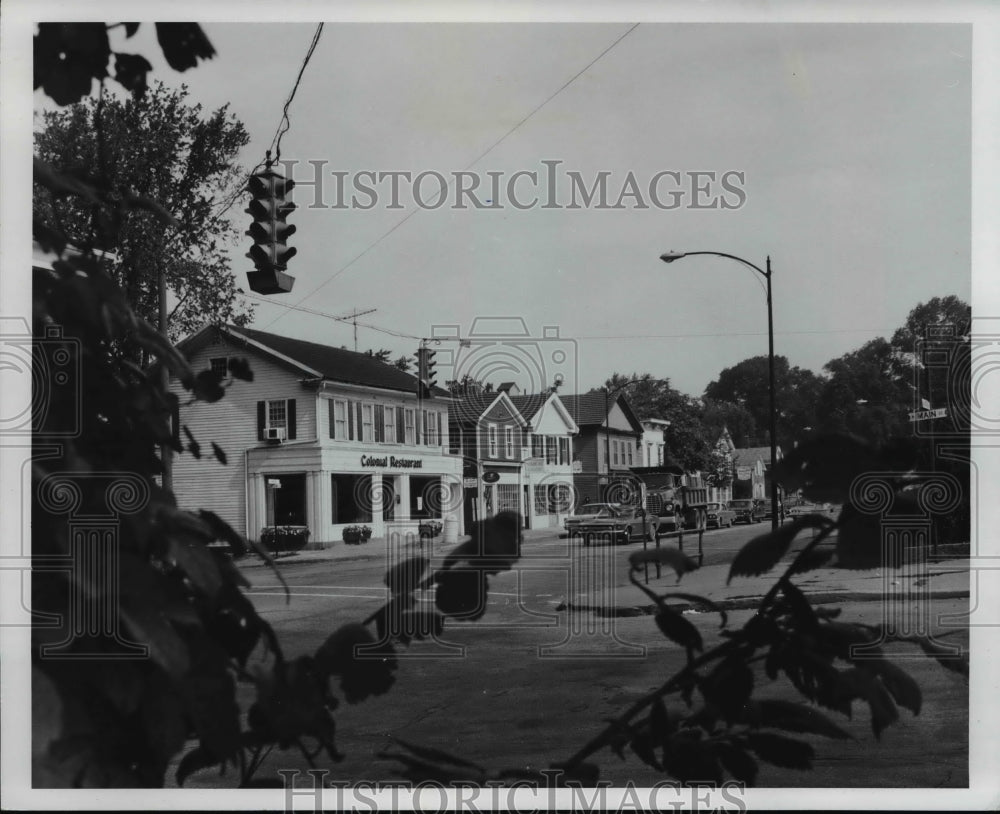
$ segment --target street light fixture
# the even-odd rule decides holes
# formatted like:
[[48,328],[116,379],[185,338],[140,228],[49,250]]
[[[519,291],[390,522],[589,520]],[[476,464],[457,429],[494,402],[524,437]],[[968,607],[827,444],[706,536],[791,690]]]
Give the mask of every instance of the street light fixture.
[[760,268],[747,260],[731,254],[712,251],[680,252],[669,251],[659,256],[663,262],[670,263],[681,258],[700,255],[713,255],[734,260],[746,266],[765,278],[768,321],[769,361],[769,420],[770,438],[772,530],[777,530],[779,522],[777,484],[776,481],[777,448],[776,437],[775,373],[774,340],[771,279],[772,275],[770,256],[766,260],[766,270]]

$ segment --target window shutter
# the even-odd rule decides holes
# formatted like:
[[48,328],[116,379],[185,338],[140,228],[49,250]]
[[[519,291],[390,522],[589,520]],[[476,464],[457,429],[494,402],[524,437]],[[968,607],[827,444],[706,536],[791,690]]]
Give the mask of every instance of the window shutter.
[[346,406],[348,429],[348,437],[350,440],[354,440],[354,403],[347,400]]
[[328,402],[328,412],[329,432],[329,436],[331,439],[335,438],[335,413],[334,402],[331,398]]
[[374,441],[381,443],[385,441],[384,432],[384,406],[382,405],[376,404],[374,410]]
[[287,436],[289,440],[294,440],[296,437],[296,399],[288,399],[286,408],[287,414]]
[[396,407],[396,439],[398,443],[405,443],[405,422],[404,407]]
[[357,440],[364,441],[363,430],[363,410],[362,405],[359,401],[356,405],[356,416]]
[[443,428],[442,413],[438,412],[437,415],[437,434],[438,444],[444,446]]
[[262,400],[257,402],[257,413],[258,435],[258,441],[264,441],[264,432],[266,424],[266,402]]

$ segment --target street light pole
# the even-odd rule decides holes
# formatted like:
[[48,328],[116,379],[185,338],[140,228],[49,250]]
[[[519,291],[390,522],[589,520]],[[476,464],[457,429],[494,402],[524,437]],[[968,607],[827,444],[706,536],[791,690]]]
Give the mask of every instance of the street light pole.
[[777,454],[776,423],[776,387],[774,341],[772,294],[772,268],[769,254],[766,260],[766,270],[740,257],[730,254],[712,251],[678,252],[671,251],[661,255],[660,259],[667,264],[685,257],[700,255],[713,255],[734,260],[748,267],[766,279],[766,291],[768,327],[769,416],[772,530],[777,530],[779,523],[778,498],[776,476]]

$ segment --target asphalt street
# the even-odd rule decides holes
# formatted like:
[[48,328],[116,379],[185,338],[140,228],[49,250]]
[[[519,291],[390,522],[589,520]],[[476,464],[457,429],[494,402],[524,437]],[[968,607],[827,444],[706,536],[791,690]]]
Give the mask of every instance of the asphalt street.
[[[393,736],[450,751],[493,768],[539,768],[565,759],[603,727],[603,723],[681,667],[684,653],[660,634],[651,617],[641,612],[643,594],[628,582],[627,555],[643,545],[581,547],[578,541],[537,533],[524,544],[522,560],[514,570],[491,577],[487,612],[476,622],[448,621],[442,639],[401,648],[396,683],[388,695],[353,706],[343,703],[336,713],[340,749],[348,756],[333,768],[336,777],[349,781],[397,779],[396,764],[378,757]],[[856,738],[848,742],[812,738],[818,759],[812,772],[763,767],[758,785],[770,787],[961,787],[968,783],[969,688],[963,678],[924,658],[907,658],[915,651],[899,648],[905,667],[923,689],[924,706],[917,718],[907,712],[876,741],[866,708],[855,705],[855,719],[837,721]],[[243,568],[252,584],[249,594],[261,613],[275,626],[288,656],[312,653],[338,625],[365,618],[386,600],[385,568],[418,549],[388,555],[374,542],[356,551],[310,552],[284,559],[280,567],[290,589],[290,599],[269,569],[257,565]],[[672,571],[650,575],[650,586],[661,592],[672,588],[720,597],[725,590],[760,595],[767,577],[741,587],[724,586],[727,564],[743,544],[766,528],[761,525],[709,531],[703,536],[703,567],[678,583]],[[667,779],[632,756],[624,762],[608,751],[600,756],[602,779],[646,785]],[[886,605],[856,591],[847,591],[838,603],[845,621],[877,622]],[[969,601],[967,588],[924,599],[930,619],[966,614]],[[761,696],[800,700],[787,682],[756,675]],[[709,646],[719,635],[717,615],[687,611]],[[292,753],[274,753],[265,769],[308,768]],[[954,585],[959,569],[945,563],[931,577]],[[751,612],[734,602],[729,626],[741,625]],[[884,583],[877,574],[853,575],[874,592]],[[698,555],[697,535],[685,535],[685,552]],[[594,613],[595,606],[637,609],[634,613]],[[968,646],[967,632],[949,630],[950,640]],[[190,779],[189,785],[214,785],[219,779],[205,776]],[[436,541],[429,553],[437,557],[448,549]],[[425,592],[419,601],[433,603],[432,592]]]

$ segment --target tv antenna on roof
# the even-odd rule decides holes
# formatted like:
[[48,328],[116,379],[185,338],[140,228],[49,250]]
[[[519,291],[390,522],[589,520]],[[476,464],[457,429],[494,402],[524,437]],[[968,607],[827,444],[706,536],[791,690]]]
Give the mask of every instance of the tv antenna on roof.
[[354,349],[356,353],[358,350],[357,317],[375,312],[377,309],[372,308],[362,311],[355,309],[352,313],[334,318],[335,319],[343,321],[349,321],[353,323],[354,335]]

